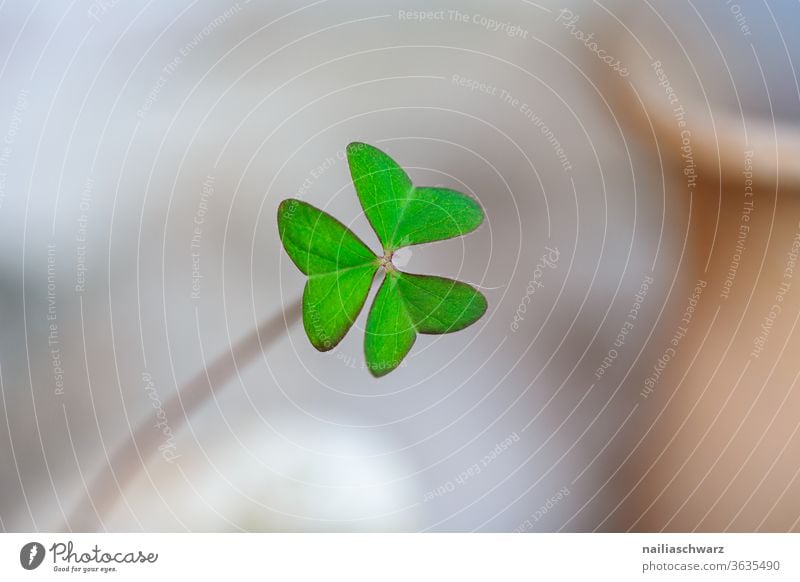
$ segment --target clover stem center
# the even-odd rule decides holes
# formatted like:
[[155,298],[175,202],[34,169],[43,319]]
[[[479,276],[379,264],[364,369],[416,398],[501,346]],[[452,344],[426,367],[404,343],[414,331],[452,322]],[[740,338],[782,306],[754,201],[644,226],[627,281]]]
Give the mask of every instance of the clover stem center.
[[392,258],[394,253],[395,252],[390,250],[385,252],[385,254],[380,260],[380,264],[387,272],[391,272],[395,270],[395,268],[392,262]]

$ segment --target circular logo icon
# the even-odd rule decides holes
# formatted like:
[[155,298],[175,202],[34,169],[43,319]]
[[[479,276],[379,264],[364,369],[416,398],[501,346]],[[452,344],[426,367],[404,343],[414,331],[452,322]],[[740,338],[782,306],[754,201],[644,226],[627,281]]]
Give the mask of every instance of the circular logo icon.
[[27,570],[32,570],[40,566],[44,559],[45,555],[45,549],[43,545],[37,542],[29,542],[23,546],[20,552],[20,562],[23,568]]

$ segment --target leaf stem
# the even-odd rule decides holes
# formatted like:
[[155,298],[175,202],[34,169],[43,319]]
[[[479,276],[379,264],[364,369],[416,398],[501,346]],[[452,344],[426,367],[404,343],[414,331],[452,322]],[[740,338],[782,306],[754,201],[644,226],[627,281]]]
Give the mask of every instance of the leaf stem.
[[[183,385],[162,405],[174,434],[198,410],[225,387],[235,376],[238,370],[250,364],[256,357],[283,337],[286,329],[299,321],[301,314],[301,299],[297,299],[230,347]],[[65,525],[68,531],[92,531],[105,528],[103,518],[120,499],[127,504],[124,491],[144,469],[148,461],[159,452],[158,446],[163,438],[161,431],[154,429],[152,417],[147,417],[111,455],[106,457],[108,461],[86,486],[86,495],[82,496],[72,509]]]

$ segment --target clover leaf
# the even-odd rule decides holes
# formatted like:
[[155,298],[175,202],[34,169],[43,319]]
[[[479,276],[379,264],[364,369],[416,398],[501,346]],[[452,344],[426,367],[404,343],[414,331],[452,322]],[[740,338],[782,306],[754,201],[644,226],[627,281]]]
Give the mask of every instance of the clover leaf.
[[313,346],[320,351],[329,351],[341,341],[362,310],[377,271],[382,267],[386,274],[368,314],[365,338],[365,354],[368,370],[378,378],[397,368],[413,346],[418,333],[441,334],[459,331],[476,322],[486,311],[487,303],[482,294],[467,284],[446,278],[400,272],[392,263],[392,255],[398,248],[461,236],[477,228],[483,220],[483,211],[476,202],[464,194],[444,188],[415,187],[404,170],[384,152],[368,144],[354,143],[348,146],[347,154],[353,180],[361,204],[384,249],[383,257],[376,256],[348,227],[323,211],[297,199],[283,200],[278,211],[279,236],[289,257],[308,278],[303,295],[303,321],[305,330]]
[[362,206],[385,251],[393,251],[403,247],[452,238],[470,232],[479,226],[483,219],[483,212],[476,202],[464,194],[444,188],[414,187],[405,171],[385,153],[378,149],[363,143],[353,143],[348,146],[347,155],[355,188]]

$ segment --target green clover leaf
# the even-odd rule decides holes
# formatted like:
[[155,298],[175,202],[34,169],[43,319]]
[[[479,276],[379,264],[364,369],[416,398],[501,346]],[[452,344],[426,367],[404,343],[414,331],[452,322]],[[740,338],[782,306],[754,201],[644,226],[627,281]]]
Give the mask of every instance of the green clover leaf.
[[298,268],[308,277],[303,296],[303,321],[305,330],[313,346],[320,351],[329,351],[341,341],[362,310],[376,273],[382,267],[386,274],[368,314],[365,338],[365,355],[368,369],[376,377],[384,376],[399,366],[414,344],[417,334],[443,334],[461,330],[476,322],[487,310],[484,295],[465,283],[441,277],[411,274],[398,271],[391,261],[394,252],[402,247],[452,238],[469,233],[481,224],[484,212],[476,202],[464,194],[444,188],[415,187],[404,170],[383,151],[363,143],[352,143],[347,148],[348,161],[359,200],[384,249],[384,257],[378,257],[349,229],[327,213],[295,198],[284,200],[278,210],[279,235],[287,253]]
[[405,171],[385,153],[378,149],[363,143],[351,143],[346,150],[354,184],[361,204],[385,251],[390,252],[406,246],[442,240],[467,234],[479,226],[483,219],[482,209],[474,200],[459,192],[442,188],[414,187]]

